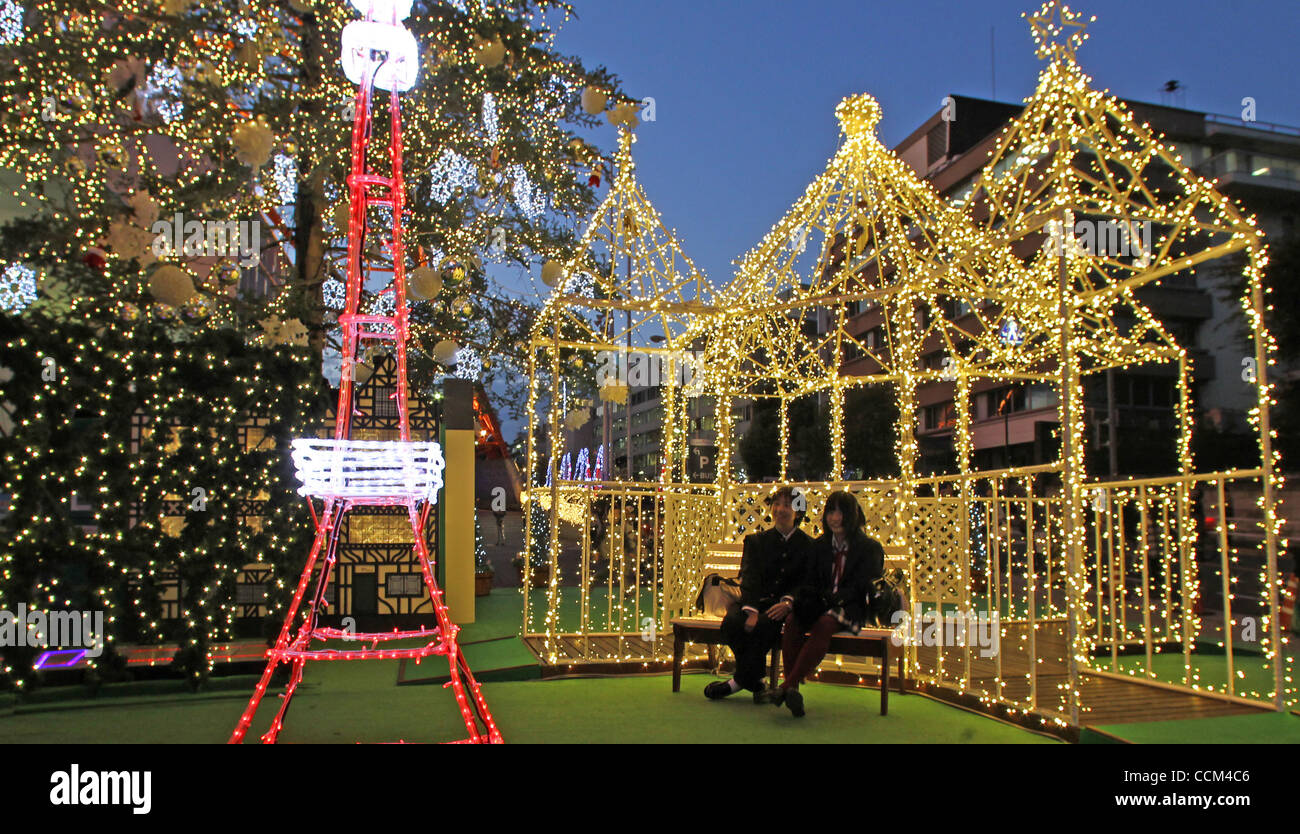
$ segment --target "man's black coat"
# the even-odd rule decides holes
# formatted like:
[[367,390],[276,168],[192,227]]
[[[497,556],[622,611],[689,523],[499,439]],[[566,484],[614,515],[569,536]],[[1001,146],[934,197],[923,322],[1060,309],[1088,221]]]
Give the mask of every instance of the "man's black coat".
[[745,537],[740,573],[741,587],[740,606],[756,608],[760,615],[786,595],[793,597],[803,581],[805,568],[813,542],[808,535],[796,527],[787,540],[774,528]]

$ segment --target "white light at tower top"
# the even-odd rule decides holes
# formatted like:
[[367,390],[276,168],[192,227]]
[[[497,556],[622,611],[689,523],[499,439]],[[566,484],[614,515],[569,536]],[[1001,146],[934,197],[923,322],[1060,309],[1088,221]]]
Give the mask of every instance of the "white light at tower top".
[[[419,70],[419,49],[414,37],[400,22],[410,15],[412,0],[351,0],[353,6],[366,18],[348,23],[342,33],[342,53],[341,60],[345,74],[350,82],[359,86],[366,80],[371,80],[375,89],[401,93],[414,88]],[[383,61],[377,61],[375,56],[383,54]]]
[[408,18],[413,4],[413,0],[351,0],[352,6],[364,17],[381,22],[398,22]]

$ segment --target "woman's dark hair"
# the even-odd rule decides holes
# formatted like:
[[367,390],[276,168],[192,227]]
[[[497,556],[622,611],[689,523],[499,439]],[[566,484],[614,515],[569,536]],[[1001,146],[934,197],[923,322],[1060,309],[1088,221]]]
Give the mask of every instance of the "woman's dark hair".
[[826,522],[826,517],[829,512],[836,509],[840,511],[845,529],[846,537],[853,537],[862,532],[865,524],[865,515],[859,503],[853,495],[844,491],[838,491],[830,494],[827,498],[822,518],[822,532],[829,534],[830,529]]

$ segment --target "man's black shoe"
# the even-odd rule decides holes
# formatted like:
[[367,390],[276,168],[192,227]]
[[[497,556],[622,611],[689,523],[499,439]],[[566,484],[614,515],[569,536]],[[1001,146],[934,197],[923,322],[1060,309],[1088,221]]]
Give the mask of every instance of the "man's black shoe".
[[753,692],[753,702],[756,704],[766,704],[771,703],[773,698],[778,690],[772,689],[766,690],[757,690]]
[[716,681],[707,685],[703,693],[710,699],[716,700],[721,699],[733,694],[733,692],[728,682]]
[[804,717],[805,713],[803,696],[798,690],[790,689],[785,691],[784,700],[785,705],[789,708],[794,717]]

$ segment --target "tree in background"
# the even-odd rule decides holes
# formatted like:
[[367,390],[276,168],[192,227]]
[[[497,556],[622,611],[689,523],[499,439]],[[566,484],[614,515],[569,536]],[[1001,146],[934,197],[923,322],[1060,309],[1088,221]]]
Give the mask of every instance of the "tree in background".
[[[1276,366],[1268,369],[1268,381],[1274,385],[1274,406],[1271,412],[1271,426],[1275,435],[1273,448],[1281,454],[1281,471],[1294,471],[1300,467],[1300,321],[1295,314],[1300,308],[1300,234],[1294,233],[1269,240],[1269,260],[1264,277],[1266,314],[1265,323],[1276,344]],[[1202,471],[1223,471],[1235,468],[1253,468],[1259,465],[1259,447],[1254,437],[1243,432],[1216,428],[1202,417],[1196,428],[1194,452],[1198,469]],[[1238,304],[1248,287],[1240,272],[1240,264],[1227,264],[1224,269],[1234,278],[1225,282],[1223,298],[1230,303]],[[1232,319],[1241,340],[1242,356],[1253,358],[1253,336],[1244,312],[1238,309]]]
[[898,477],[899,467],[895,449],[899,413],[892,385],[871,385],[850,390],[845,394],[844,417],[844,455],[846,469],[860,471],[865,479]]
[[[15,191],[15,219],[0,231],[0,367],[8,370],[3,407],[14,428],[0,442],[11,512],[0,524],[0,609],[22,603],[106,610],[115,640],[178,641],[181,669],[197,683],[210,671],[209,646],[230,635],[237,613],[234,584],[242,565],[259,562],[273,569],[267,618],[278,622],[310,530],[287,463],[287,440],[314,427],[323,400],[318,349],[335,323],[327,302],[345,229],[346,173],[353,90],[338,69],[339,33],[357,13],[343,0],[163,0],[0,2],[0,178]],[[573,221],[589,212],[606,159],[570,132],[608,111],[616,121],[632,118],[614,77],[554,53],[547,17],[569,18],[570,7],[546,0],[417,2],[409,25],[423,47],[420,83],[403,102],[413,294],[432,301],[413,310],[413,374],[432,375],[469,357],[433,349],[442,342],[476,349],[485,368],[501,369],[533,314],[526,303],[497,298],[483,261],[529,263],[567,254]],[[215,224],[259,223],[261,252],[208,246]],[[181,579],[180,622],[164,623],[161,586],[168,575]],[[10,679],[23,686],[29,666],[7,651]],[[187,223],[205,227],[192,241]]]
[[1266,318],[1269,330],[1277,342],[1281,374],[1271,368],[1271,379],[1278,386],[1275,396],[1277,404],[1273,411],[1272,426],[1277,435],[1275,442],[1282,457],[1282,471],[1300,471],[1300,319],[1296,316],[1300,308],[1300,234],[1294,233],[1272,244],[1265,282],[1270,291],[1267,297],[1271,312]]

